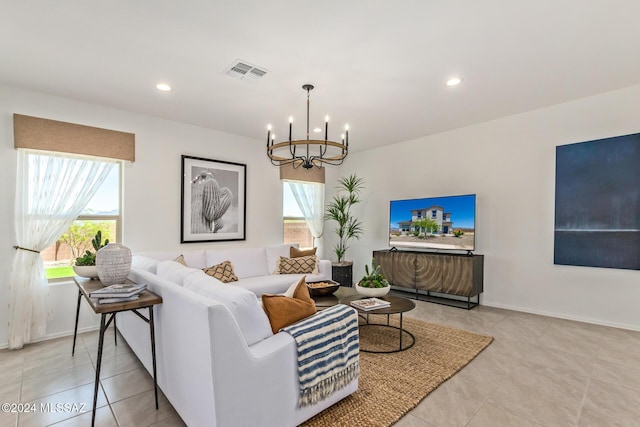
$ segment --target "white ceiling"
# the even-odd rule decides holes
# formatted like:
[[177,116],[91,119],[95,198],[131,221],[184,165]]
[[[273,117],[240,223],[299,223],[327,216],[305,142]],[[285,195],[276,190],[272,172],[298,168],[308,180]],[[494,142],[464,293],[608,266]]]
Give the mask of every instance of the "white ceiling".
[[[221,0],[154,1],[144,0],[1,0],[0,5],[0,82],[15,86],[230,132],[262,140],[266,138],[266,124],[273,123],[276,133],[284,138],[290,114],[296,118],[293,136],[303,138],[306,94],[300,85],[312,82],[317,87],[311,94],[311,126],[322,124],[325,114],[331,115],[330,136],[337,139],[345,122],[350,124],[350,147],[356,151],[436,133],[640,83],[640,0],[398,0],[321,1]],[[267,76],[256,82],[241,81],[221,74],[237,58],[267,69]],[[465,82],[454,89],[443,84],[452,75],[461,75]],[[173,85],[173,92],[161,93],[154,88],[159,81]]]

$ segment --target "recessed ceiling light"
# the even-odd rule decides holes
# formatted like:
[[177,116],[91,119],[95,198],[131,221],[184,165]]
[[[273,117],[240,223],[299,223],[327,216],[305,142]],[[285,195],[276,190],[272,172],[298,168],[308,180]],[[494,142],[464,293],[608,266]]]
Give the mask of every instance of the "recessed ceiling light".
[[454,78],[450,78],[446,83],[447,86],[456,86],[460,84],[463,80],[462,78],[458,77],[452,77]]
[[318,133],[319,133],[323,130],[322,129],[317,127],[313,129],[313,132]]
[[170,91],[173,89],[168,84],[164,83],[160,83],[156,85],[156,88],[161,91]]

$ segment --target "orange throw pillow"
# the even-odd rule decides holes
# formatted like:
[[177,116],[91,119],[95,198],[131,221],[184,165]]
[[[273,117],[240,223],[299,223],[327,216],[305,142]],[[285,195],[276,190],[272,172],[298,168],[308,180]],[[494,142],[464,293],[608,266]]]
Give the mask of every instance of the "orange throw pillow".
[[281,295],[274,295],[262,294],[262,301],[264,309],[269,319],[273,333],[276,334],[281,329],[298,321],[308,317],[316,313],[315,303],[310,296],[305,281],[304,277],[299,281],[292,298]]
[[292,247],[294,246],[290,247],[290,258],[296,258],[306,256],[316,255],[317,248],[315,247],[311,249],[302,250],[294,247]]

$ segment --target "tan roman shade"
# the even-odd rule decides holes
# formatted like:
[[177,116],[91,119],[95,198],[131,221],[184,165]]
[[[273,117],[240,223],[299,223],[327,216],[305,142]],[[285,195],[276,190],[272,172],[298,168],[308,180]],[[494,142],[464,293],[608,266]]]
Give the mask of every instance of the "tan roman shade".
[[22,115],[14,113],[14,147],[39,150],[61,152],[124,160],[135,162],[135,134],[81,125]]
[[292,164],[280,166],[280,180],[290,180],[312,182],[321,183],[325,183],[325,167],[320,168],[314,167],[309,169],[305,169],[301,167],[294,169]]

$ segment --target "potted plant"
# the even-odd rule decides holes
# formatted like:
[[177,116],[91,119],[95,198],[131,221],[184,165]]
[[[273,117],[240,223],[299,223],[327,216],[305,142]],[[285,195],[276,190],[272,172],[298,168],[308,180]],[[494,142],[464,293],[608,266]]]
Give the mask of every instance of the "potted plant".
[[338,237],[338,241],[334,247],[334,252],[337,258],[337,262],[332,263],[332,270],[333,280],[338,282],[343,286],[353,286],[352,274],[353,262],[344,260],[345,254],[348,247],[348,241],[352,238],[359,239],[362,233],[362,223],[351,212],[352,206],[360,202],[360,192],[364,187],[362,178],[358,178],[355,173],[349,176],[341,178],[337,187],[339,191],[334,195],[333,199],[327,206],[324,219],[337,222],[337,227],[335,231]]
[[384,277],[381,272],[381,266],[375,264],[375,260],[372,259],[371,270],[369,270],[369,266],[365,264],[365,274],[362,278],[356,285],[356,291],[363,295],[371,297],[380,297],[386,295],[390,290],[390,284]]
[[95,250],[94,254],[88,250],[80,257],[76,258],[73,268],[76,275],[89,278],[97,278],[98,276],[96,265],[96,254],[98,250],[104,247],[110,242],[107,238],[103,245],[101,232],[99,229],[92,241],[92,245]]

